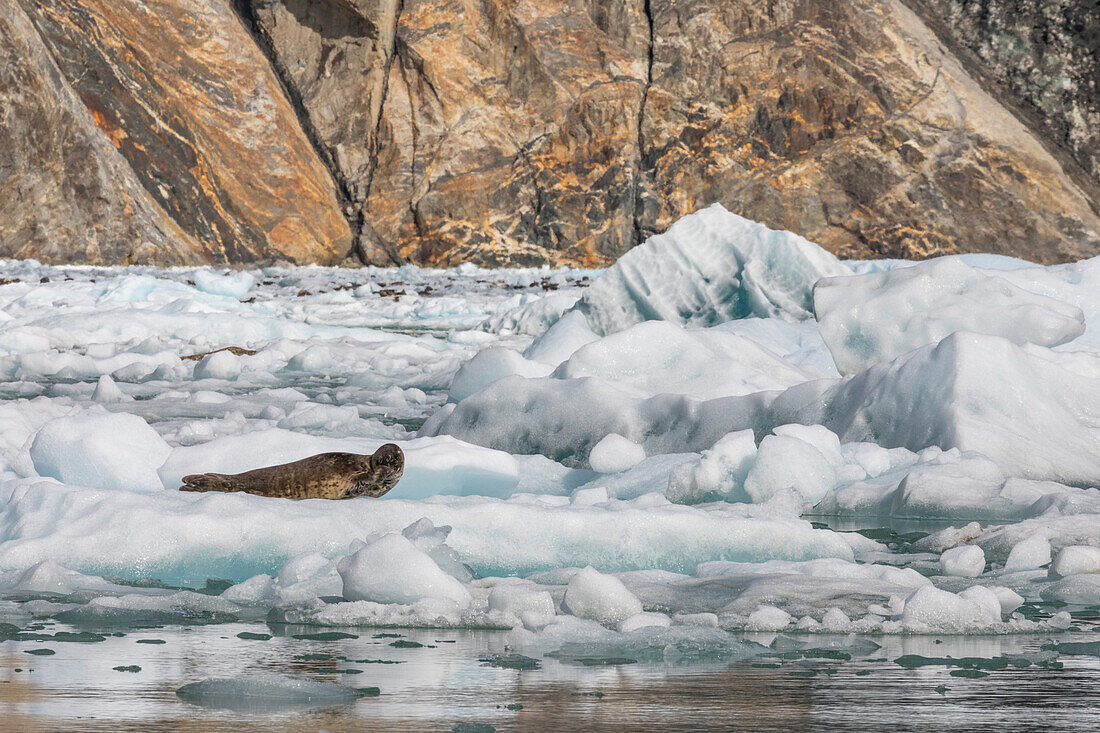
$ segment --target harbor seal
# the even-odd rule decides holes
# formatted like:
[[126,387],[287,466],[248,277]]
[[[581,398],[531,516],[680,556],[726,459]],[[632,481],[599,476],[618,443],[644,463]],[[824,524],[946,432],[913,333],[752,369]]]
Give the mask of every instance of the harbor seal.
[[395,486],[402,475],[404,466],[404,454],[399,446],[391,443],[382,446],[372,455],[333,452],[321,454],[290,463],[258,469],[232,475],[211,473],[184,476],[180,490],[196,492],[243,492],[262,496],[297,499],[321,498],[328,499],[347,499],[361,496],[378,497],[386,493]]

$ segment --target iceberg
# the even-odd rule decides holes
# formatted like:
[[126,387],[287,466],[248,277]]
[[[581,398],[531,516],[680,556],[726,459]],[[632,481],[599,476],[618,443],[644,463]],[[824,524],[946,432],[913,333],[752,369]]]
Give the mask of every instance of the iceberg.
[[655,236],[626,253],[588,288],[573,308],[585,315],[592,330],[603,336],[644,321],[663,320],[687,326],[705,327],[740,318],[756,317],[803,320],[812,316],[812,287],[822,277],[850,274],[850,269],[825,250],[791,232],[771,230],[760,224],[728,212],[719,203],[677,220],[665,233]]

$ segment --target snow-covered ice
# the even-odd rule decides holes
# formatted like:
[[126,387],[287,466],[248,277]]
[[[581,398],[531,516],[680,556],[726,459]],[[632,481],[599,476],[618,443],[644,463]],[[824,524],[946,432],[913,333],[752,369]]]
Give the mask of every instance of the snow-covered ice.
[[841,373],[851,374],[929,344],[934,344],[958,330],[1001,336],[1013,342],[1057,346],[1084,334],[1086,321],[1080,308],[1060,300],[1030,292],[996,275],[968,266],[956,258],[943,258],[880,273],[824,278],[813,287],[814,310],[822,335]]

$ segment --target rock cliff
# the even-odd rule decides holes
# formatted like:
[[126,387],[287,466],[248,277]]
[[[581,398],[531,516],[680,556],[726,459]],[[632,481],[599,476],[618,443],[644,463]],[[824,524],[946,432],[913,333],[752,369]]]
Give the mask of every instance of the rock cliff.
[[[276,258],[332,263],[351,251],[365,262],[603,265],[683,215],[714,202],[773,227],[793,230],[844,256],[924,256],[963,251],[991,251],[1051,262],[1100,254],[1100,191],[1095,158],[1096,89],[1088,86],[1090,0],[1058,0],[1066,22],[1036,11],[1012,28],[1057,28],[1058,69],[1036,66],[1031,80],[1062,70],[1074,88],[1056,104],[1027,90],[1024,57],[1002,54],[1005,7],[1034,0],[768,0],[232,0],[0,0],[5,8],[0,56],[0,151],[15,162],[0,168],[0,190],[21,192],[0,203],[0,254],[86,261],[237,262]],[[1041,31],[1028,35],[1033,60],[1042,55]],[[51,131],[29,145],[21,142],[32,128]]]
[[49,261],[195,263],[241,262],[275,258],[327,263],[344,258],[350,242],[350,231],[338,204],[335,184],[305,136],[277,78],[230,5],[216,0],[2,0],[5,61],[0,82],[0,157],[14,156],[21,163],[0,172],[0,187],[24,191],[20,200],[0,203],[0,255],[37,257]]

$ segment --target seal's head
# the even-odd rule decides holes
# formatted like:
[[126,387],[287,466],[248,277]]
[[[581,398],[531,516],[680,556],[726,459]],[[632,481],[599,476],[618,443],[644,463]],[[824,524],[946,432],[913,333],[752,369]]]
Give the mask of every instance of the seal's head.
[[369,459],[369,486],[365,487],[364,494],[368,496],[378,497],[386,493],[396,485],[403,474],[404,464],[404,455],[402,449],[397,445],[390,443],[379,447]]

